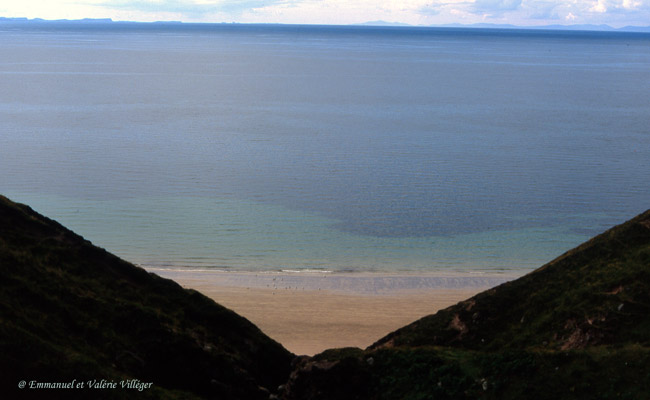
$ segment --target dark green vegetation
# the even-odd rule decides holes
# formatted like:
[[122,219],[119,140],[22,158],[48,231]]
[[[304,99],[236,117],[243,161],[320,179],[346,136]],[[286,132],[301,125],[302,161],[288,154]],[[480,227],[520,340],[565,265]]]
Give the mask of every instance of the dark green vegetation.
[[284,394],[287,399],[617,399],[650,399],[650,210],[632,220],[602,234],[524,277],[479,294],[468,300],[426,317],[385,337],[366,350],[354,349],[329,350],[311,359],[304,359],[294,372]]
[[[0,195],[0,399],[23,398],[167,398],[268,399],[270,392],[287,380],[293,355],[267,337],[253,324],[195,291],[183,289],[175,283],[144,271],[96,247],[57,223],[37,214],[27,206],[17,205]],[[20,380],[44,382],[68,382],[104,379],[118,383],[118,389],[17,389]],[[119,381],[138,378],[141,382],[154,382],[148,390],[121,389]]]
[[[286,400],[339,399],[650,399],[650,211],[608,231],[520,279],[502,285],[418,321],[385,337],[366,350],[352,348],[329,350],[317,356],[296,359],[282,347],[261,333],[254,325],[198,293],[144,271],[96,247],[54,222],[0,196],[0,398],[92,398],[269,399],[282,384],[279,396]],[[46,382],[105,380],[113,383],[132,378],[154,383],[151,389],[19,390],[20,380]]]

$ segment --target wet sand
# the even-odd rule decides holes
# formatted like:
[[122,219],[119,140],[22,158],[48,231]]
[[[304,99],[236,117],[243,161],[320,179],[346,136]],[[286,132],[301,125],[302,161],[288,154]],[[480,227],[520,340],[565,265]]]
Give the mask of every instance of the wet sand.
[[177,281],[181,286],[197,290],[248,319],[255,324],[264,332],[295,354],[313,355],[330,348],[354,346],[364,348],[391,332],[424,316],[468,298],[479,292],[514,278],[509,276],[435,275],[324,274],[284,273],[263,274],[202,271],[185,271],[161,269],[148,269],[161,276]]

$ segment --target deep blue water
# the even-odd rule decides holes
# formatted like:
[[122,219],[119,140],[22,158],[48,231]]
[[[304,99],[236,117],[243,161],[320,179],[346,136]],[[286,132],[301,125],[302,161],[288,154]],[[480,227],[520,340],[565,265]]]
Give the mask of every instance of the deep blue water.
[[137,263],[246,270],[317,269],[345,271],[525,271],[540,265],[592,236],[650,207],[650,35],[627,33],[301,26],[130,24],[0,24],[0,193],[30,205],[111,251]]

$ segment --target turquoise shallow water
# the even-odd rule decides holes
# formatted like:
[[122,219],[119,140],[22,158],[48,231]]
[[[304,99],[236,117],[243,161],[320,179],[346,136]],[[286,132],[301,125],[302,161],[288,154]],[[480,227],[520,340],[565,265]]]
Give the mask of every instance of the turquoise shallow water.
[[639,34],[321,27],[116,25],[75,27],[63,25],[0,28],[0,193],[27,204],[120,256],[141,265],[252,271],[306,270],[367,272],[526,271],[535,268],[600,232],[647,209],[650,203],[650,106],[650,36]]
[[563,252],[570,243],[579,243],[587,237],[583,234],[571,233],[567,227],[536,227],[514,230],[499,230],[434,237],[381,237],[357,234],[336,229],[339,222],[302,211],[291,210],[280,206],[242,200],[187,197],[108,200],[81,200],[64,197],[22,193],[11,197],[24,201],[37,210],[82,234],[91,241],[134,263],[152,267],[175,267],[212,268],[228,271],[268,271],[381,272],[385,273],[408,272],[428,273],[440,271],[510,273],[538,267]]

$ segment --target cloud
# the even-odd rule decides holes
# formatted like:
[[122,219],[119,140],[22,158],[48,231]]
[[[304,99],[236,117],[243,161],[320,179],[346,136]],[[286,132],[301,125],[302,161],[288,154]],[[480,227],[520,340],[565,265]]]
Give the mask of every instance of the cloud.
[[[419,14],[428,18],[430,23],[435,20],[453,18],[455,22],[460,22],[467,18],[471,18],[472,13],[469,11],[474,3],[474,0],[445,0],[447,1],[429,0],[418,9]],[[431,17],[437,18],[432,21]]]
[[145,13],[149,12],[153,13],[162,11],[190,15],[194,17],[200,16],[205,14],[220,13],[238,15],[246,11],[254,8],[284,2],[280,0],[273,1],[257,0],[183,0],[103,0],[96,3],[96,5],[107,9],[137,11]]
[[347,24],[378,20],[423,25],[487,22],[523,25],[535,25],[559,23],[578,23],[609,24],[613,26],[636,25],[648,25],[650,20],[650,0],[392,0],[19,0],[0,0],[0,16],[55,19],[64,18],[111,18],[118,20],[152,21],[159,20],[179,20],[189,22],[249,22]]
[[523,0],[476,0],[474,3],[473,8],[476,12],[483,13],[500,13],[515,10],[521,6]]
[[538,1],[530,2],[530,1],[522,4],[522,9],[523,13],[533,20],[542,20],[557,19],[558,17],[557,9],[559,5],[557,2],[549,1]]
[[619,12],[633,12],[644,8],[646,9],[650,8],[648,1],[636,0],[599,0],[588,10],[596,13]]
[[358,0],[354,1],[348,0],[294,0],[281,2],[252,9],[249,13],[244,15],[248,22],[271,22],[270,18],[275,18],[292,23],[350,24],[374,20],[396,21],[414,24],[419,24],[425,22],[420,11],[430,0]]

